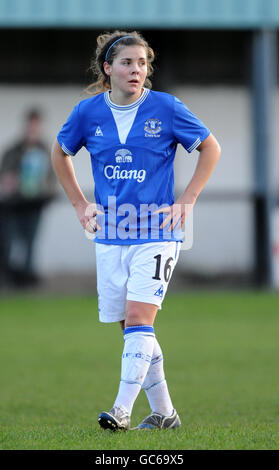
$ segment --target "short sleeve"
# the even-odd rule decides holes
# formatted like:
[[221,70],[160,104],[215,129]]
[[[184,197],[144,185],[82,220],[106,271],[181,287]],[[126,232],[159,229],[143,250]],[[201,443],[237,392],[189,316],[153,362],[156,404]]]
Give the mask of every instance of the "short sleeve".
[[175,97],[174,109],[173,128],[175,139],[190,153],[198,147],[202,141],[206,139],[210,135],[210,130],[189,110],[185,104]]
[[79,104],[74,107],[72,112],[58,134],[57,139],[61,147],[66,154],[73,156],[79,151],[84,144],[84,139],[81,120],[79,112]]

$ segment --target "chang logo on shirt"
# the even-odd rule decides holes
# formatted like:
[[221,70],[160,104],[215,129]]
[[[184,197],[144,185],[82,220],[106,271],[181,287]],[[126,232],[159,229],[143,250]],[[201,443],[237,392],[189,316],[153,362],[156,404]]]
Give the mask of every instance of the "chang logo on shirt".
[[162,129],[161,124],[162,126],[162,122],[158,119],[152,118],[146,120],[144,129],[145,133],[145,137],[160,137],[160,133]]
[[120,165],[108,165],[104,167],[104,174],[107,179],[112,180],[110,179],[125,180],[129,180],[133,179],[137,181],[138,183],[142,183],[145,179],[146,175],[146,170],[143,169],[137,170],[136,169],[132,170],[120,169]]
[[115,161],[118,163],[128,163],[132,162],[132,154],[130,150],[126,149],[120,149],[116,151],[115,156]]

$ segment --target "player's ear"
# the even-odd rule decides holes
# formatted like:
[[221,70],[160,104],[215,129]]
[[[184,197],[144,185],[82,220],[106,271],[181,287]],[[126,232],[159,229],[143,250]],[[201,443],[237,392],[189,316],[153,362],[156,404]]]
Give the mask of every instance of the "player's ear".
[[111,74],[111,65],[108,64],[108,62],[104,62],[103,66],[104,70],[104,71],[106,74],[106,75],[110,76]]

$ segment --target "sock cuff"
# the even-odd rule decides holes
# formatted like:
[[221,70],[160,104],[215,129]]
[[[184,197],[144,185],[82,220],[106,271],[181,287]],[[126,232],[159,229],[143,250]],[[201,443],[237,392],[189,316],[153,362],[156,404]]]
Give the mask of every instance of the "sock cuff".
[[154,333],[154,329],[152,326],[148,325],[134,325],[136,326],[126,327],[124,330],[124,336],[125,336],[132,333],[143,333],[151,336],[155,336]]

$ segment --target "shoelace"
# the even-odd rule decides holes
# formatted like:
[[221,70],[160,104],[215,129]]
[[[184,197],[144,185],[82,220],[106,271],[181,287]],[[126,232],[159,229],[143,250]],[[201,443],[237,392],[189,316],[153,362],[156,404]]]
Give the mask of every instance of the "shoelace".
[[111,410],[114,411],[120,418],[127,417],[128,417],[127,412],[121,408],[119,407],[115,407]]

